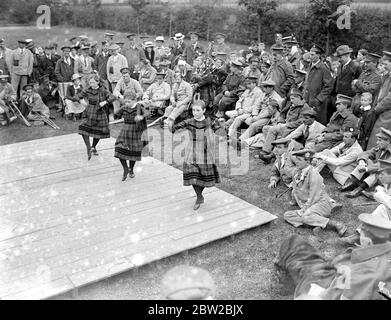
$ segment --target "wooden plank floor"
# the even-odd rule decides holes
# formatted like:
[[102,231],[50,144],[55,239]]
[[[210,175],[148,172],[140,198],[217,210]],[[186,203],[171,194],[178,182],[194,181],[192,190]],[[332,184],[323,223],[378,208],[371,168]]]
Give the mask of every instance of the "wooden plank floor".
[[206,203],[196,213],[192,209],[195,197],[191,188],[182,186],[182,172],[150,157],[138,163],[135,170],[136,178],[121,182],[122,170],[118,160],[113,157],[114,138],[102,140],[98,146],[99,155],[88,161],[83,141],[79,135],[71,134],[56,137],[0,146],[0,299],[42,299],[57,295],[131,269],[272,221],[277,217],[217,188],[208,188],[205,192]]

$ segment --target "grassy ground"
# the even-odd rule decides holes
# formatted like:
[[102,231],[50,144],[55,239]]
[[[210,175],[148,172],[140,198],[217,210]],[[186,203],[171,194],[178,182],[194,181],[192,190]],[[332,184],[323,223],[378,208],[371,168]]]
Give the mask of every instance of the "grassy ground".
[[[296,229],[284,222],[282,215],[288,209],[287,200],[284,196],[279,199],[273,197],[286,189],[280,186],[275,190],[267,189],[271,165],[266,166],[251,156],[248,174],[240,176],[230,176],[227,168],[220,168],[222,181],[219,187],[223,190],[235,195],[278,216],[278,219],[269,224],[243,232],[236,236],[234,240],[224,239],[208,244],[190,251],[187,257],[179,254],[140,268],[137,273],[130,271],[86,287],[79,290],[79,299],[159,299],[159,282],[165,272],[170,268],[179,264],[189,264],[201,266],[210,271],[217,284],[218,290],[216,297],[220,299],[291,299],[291,293],[282,293],[279,289],[274,273],[273,264],[282,241],[289,236],[295,233],[300,234],[306,238],[326,256],[331,257],[344,249],[336,243],[337,235],[332,232],[324,232],[319,239],[313,236],[310,228],[302,228]],[[62,130],[54,130],[47,126],[27,128],[18,120],[8,127],[0,127],[0,145],[53,136],[72,133],[77,131],[78,122],[74,122],[63,119],[60,115],[52,111],[56,118],[55,122],[60,126]],[[75,29],[61,29],[53,28],[50,33],[46,31],[11,29],[0,28],[0,33],[6,37],[8,42],[19,37],[26,38],[30,37],[40,41],[57,41],[60,45],[62,40],[73,34],[86,33],[90,36],[96,37],[102,33],[94,31]],[[364,199],[349,200],[336,191],[336,184],[329,174],[325,174],[325,183],[328,191],[333,198],[343,203],[343,209],[336,215],[336,219],[349,225],[350,233],[357,227],[357,215],[374,207],[352,207],[359,202],[368,202]],[[111,130],[114,137],[118,134],[120,124]],[[62,295],[55,299],[71,299],[70,295]]]

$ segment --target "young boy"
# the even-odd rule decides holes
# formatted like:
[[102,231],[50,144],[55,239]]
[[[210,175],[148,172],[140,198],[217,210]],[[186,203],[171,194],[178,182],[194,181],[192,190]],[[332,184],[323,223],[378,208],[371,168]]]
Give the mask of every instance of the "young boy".
[[373,99],[371,92],[364,92],[361,96],[361,106],[354,108],[353,113],[359,118],[358,125],[359,131],[359,135],[358,140],[363,150],[366,150],[370,134],[371,134],[373,126],[376,120],[376,115],[373,111],[371,104]]
[[345,225],[329,218],[333,207],[333,204],[325,189],[323,179],[317,170],[311,164],[313,154],[308,150],[303,150],[292,152],[291,160],[297,169],[293,177],[292,188],[292,197],[297,203],[300,209],[285,212],[284,219],[295,227],[306,225],[316,227],[313,231],[315,235],[319,233],[320,229],[332,229],[336,231],[341,238],[348,228]]

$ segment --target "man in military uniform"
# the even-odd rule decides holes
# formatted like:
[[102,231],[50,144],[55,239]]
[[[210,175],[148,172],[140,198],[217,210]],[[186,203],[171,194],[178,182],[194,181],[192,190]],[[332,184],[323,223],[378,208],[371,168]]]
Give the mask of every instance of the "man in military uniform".
[[295,286],[294,299],[351,300],[376,300],[385,298],[379,293],[384,287],[390,291],[391,287],[391,245],[389,241],[391,233],[391,222],[383,218],[368,214],[360,214],[358,218],[362,224],[360,231],[360,246],[337,256],[332,259],[327,259],[321,255],[319,251],[301,237],[294,235],[282,242],[276,265],[276,270],[281,279],[290,279]]
[[136,80],[138,80],[141,61],[146,59],[144,51],[141,47],[136,44],[135,40],[136,34],[132,33],[127,35],[127,39],[129,40],[129,45],[123,49],[123,54],[126,58],[128,63],[128,67],[132,70],[132,78]]
[[284,49],[282,46],[274,45],[271,48],[273,56],[273,62],[266,76],[266,80],[272,79],[276,84],[275,89],[280,96],[286,97],[291,87],[294,83],[294,75],[292,66],[284,57]]
[[227,53],[231,51],[230,47],[225,43],[225,41],[226,35],[222,33],[216,33],[215,35],[216,43],[212,43],[211,52],[211,53],[216,52],[227,52]]
[[242,70],[243,64],[236,60],[231,63],[231,73],[227,77],[223,84],[221,92],[215,97],[214,101],[214,105],[217,110],[216,117],[220,118],[224,116],[225,111],[226,111],[238,100],[237,91],[241,86],[244,87],[245,79],[242,74]]
[[364,70],[361,74],[358,79],[353,80],[352,84],[355,95],[353,99],[352,106],[352,110],[356,110],[354,109],[360,106],[361,93],[367,92],[371,93],[373,97],[377,96],[380,89],[382,80],[380,76],[377,71],[377,66],[381,56],[374,53],[368,53],[364,59],[363,66]]

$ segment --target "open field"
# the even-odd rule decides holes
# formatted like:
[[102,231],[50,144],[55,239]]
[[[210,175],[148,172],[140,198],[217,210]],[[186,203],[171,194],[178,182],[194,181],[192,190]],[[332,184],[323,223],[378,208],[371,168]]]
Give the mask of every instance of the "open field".
[[[219,188],[280,217],[270,224],[241,233],[233,239],[223,239],[190,251],[188,255],[176,255],[140,268],[137,273],[127,272],[89,286],[79,290],[79,299],[159,299],[159,283],[164,273],[170,268],[179,264],[190,264],[200,266],[210,271],[218,286],[217,299],[291,299],[291,293],[285,294],[279,290],[274,272],[273,263],[282,241],[287,237],[295,233],[302,235],[323,252],[324,256],[331,257],[345,249],[335,243],[337,236],[332,232],[325,232],[317,239],[308,228],[295,229],[283,221],[283,213],[290,209],[284,196],[278,199],[273,196],[284,191],[285,187],[280,186],[274,190],[268,190],[267,185],[272,165],[266,166],[252,157],[251,152],[248,174],[240,176],[230,176],[227,168],[221,168],[222,181]],[[17,38],[32,38],[40,44],[55,40],[60,45],[71,35],[85,33],[95,40],[102,39],[102,31],[67,28],[54,28],[45,31],[34,28],[0,28],[0,35],[6,38],[7,45],[15,47]],[[18,120],[9,127],[0,127],[0,145],[70,133],[77,131],[78,122],[66,121],[57,114],[56,122],[62,129],[57,131],[46,126],[27,128]],[[361,213],[373,210],[374,206],[366,207],[356,207],[352,205],[368,201],[363,198],[349,200],[336,190],[337,184],[326,171],[324,175],[326,187],[332,197],[343,204],[343,209],[335,215],[336,220],[346,223],[351,233],[358,225],[357,216]],[[118,134],[120,124],[111,130],[114,137]],[[122,169],[118,163],[118,179],[122,178]],[[57,298],[72,299],[68,294]]]

